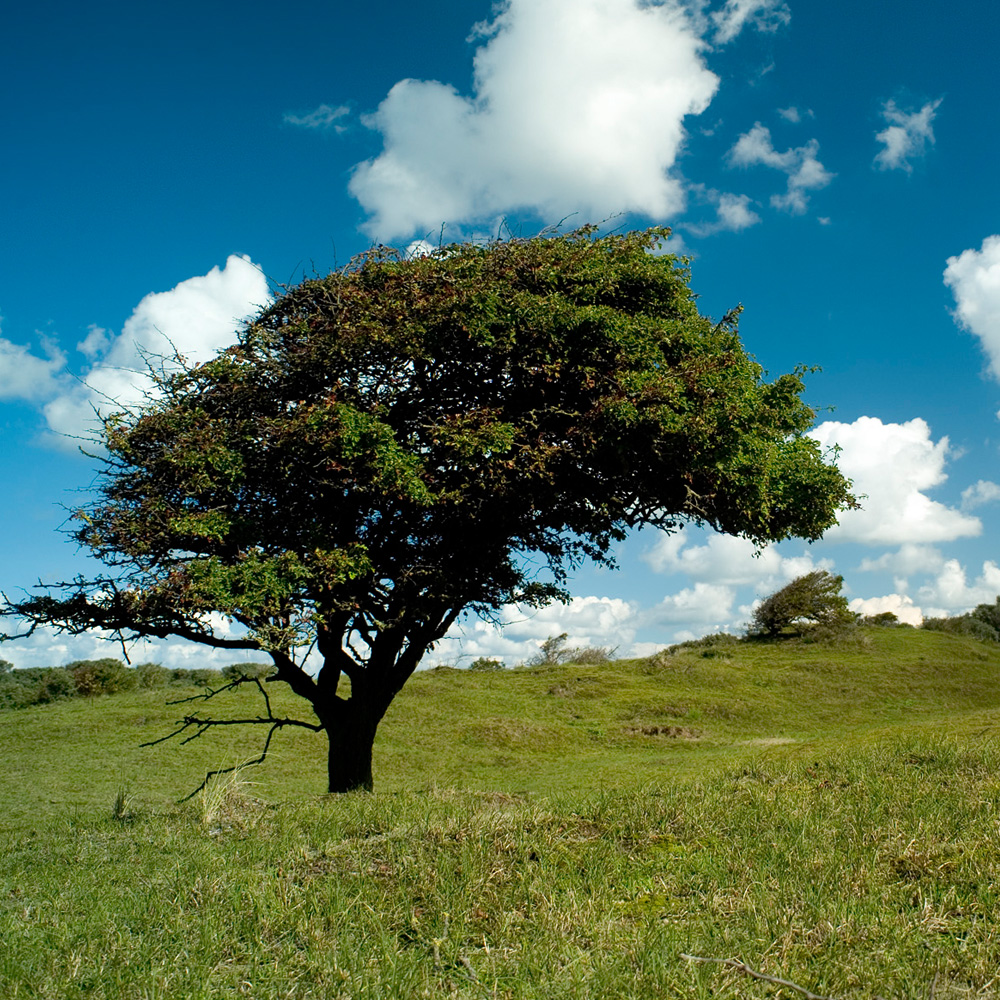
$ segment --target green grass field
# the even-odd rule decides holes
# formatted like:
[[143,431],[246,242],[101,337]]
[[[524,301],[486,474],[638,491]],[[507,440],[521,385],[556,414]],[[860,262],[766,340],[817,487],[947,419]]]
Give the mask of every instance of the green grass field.
[[[376,794],[326,797],[323,738],[304,732],[278,736],[271,759],[177,806],[208,770],[254,756],[261,734],[244,731],[141,750],[137,744],[167,733],[182,709],[163,705],[177,691],[136,693],[1,712],[0,998],[432,997],[539,998],[794,997],[804,993],[717,962],[694,962],[682,956],[741,960],[754,970],[825,997],[1000,997],[1000,743],[1000,649],[942,633],[873,627],[835,644],[719,644],[643,661],[482,673],[441,669],[415,675],[392,707],[375,742]],[[257,711],[246,691],[210,704],[218,715]]]

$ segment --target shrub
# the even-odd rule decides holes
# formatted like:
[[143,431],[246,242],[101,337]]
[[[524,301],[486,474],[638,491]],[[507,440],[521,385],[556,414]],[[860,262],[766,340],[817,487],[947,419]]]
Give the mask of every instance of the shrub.
[[800,634],[811,627],[821,627],[826,635],[845,630],[856,622],[856,616],[849,610],[847,600],[839,593],[844,579],[821,569],[799,577],[765,599],[755,610],[747,632],[753,636],[776,637],[786,633]]
[[73,675],[65,668],[49,668],[43,670],[35,688],[35,698],[33,703],[42,704],[73,697],[78,693],[76,681]]
[[477,671],[493,671],[505,669],[505,662],[496,658],[479,657],[470,664],[467,669]]
[[921,627],[926,630],[943,632],[951,634],[969,636],[984,642],[998,642],[998,632],[986,622],[969,614],[950,617],[924,619]]
[[567,632],[556,636],[550,636],[542,643],[540,652],[527,661],[527,666],[555,665],[569,663],[585,665],[606,663],[614,658],[618,647],[596,647],[592,646],[564,648],[568,637]]
[[127,669],[121,660],[110,658],[76,661],[64,667],[73,677],[78,693],[86,698],[104,694],[112,694],[132,689],[136,686],[137,678],[134,672]]
[[170,672],[158,663],[148,662],[137,665],[135,669],[137,686],[141,689],[152,689],[161,688],[169,684]]
[[263,679],[275,673],[276,669],[273,664],[251,662],[247,663],[234,663],[222,668],[221,674],[224,681],[231,682],[241,677],[258,678]]

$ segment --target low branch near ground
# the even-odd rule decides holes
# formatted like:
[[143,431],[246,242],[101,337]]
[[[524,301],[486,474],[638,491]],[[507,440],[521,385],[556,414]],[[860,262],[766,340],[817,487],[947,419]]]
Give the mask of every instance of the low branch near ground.
[[754,979],[789,988],[800,993],[808,1000],[833,1000],[833,998],[813,993],[807,989],[791,981],[761,973],[740,960],[735,958],[721,958],[696,956],[682,953],[680,957],[690,962],[719,964],[739,971]]
[[267,714],[251,718],[225,719],[189,715],[178,721],[177,728],[163,737],[140,744],[141,748],[155,746],[181,736],[193,727],[195,731],[181,739],[181,745],[191,742],[215,727],[253,725],[269,725],[269,729],[260,755],[256,758],[231,767],[217,769],[209,771],[200,785],[179,802],[187,801],[203,790],[214,776],[233,772],[241,767],[264,763],[275,732],[287,726],[303,728],[319,733],[326,727],[321,723],[312,723],[292,718],[275,716],[267,693],[258,677],[243,676],[218,689],[210,689],[198,695],[168,703],[179,704],[202,700],[208,700],[226,691],[235,689],[245,683],[255,683],[264,699]]

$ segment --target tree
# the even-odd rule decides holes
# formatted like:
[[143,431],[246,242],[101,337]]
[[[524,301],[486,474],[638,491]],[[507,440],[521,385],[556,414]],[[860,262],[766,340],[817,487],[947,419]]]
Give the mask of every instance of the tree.
[[751,635],[777,636],[790,629],[803,626],[823,626],[836,629],[852,624],[857,617],[849,610],[847,599],[840,594],[843,581],[842,576],[835,576],[824,570],[816,570],[797,578],[765,599],[754,611],[749,630]]
[[[379,720],[423,656],[463,613],[488,613],[513,602],[536,607],[565,596],[566,576],[585,559],[612,566],[612,546],[638,525],[670,530],[691,521],[764,543],[791,536],[817,538],[853,500],[849,484],[806,434],[815,414],[801,399],[803,369],[768,381],[740,344],[734,312],[715,323],[697,313],[685,259],[654,253],[669,231],[602,236],[589,227],[572,234],[446,247],[426,257],[406,260],[380,246],[340,272],[292,286],[239,333],[237,343],[206,364],[156,372],[157,395],[140,409],[104,418],[98,500],[76,512],[71,536],[109,568],[100,575],[57,584],[3,609],[29,623],[77,634],[96,627],[122,639],[177,636],[223,650],[262,650],[276,667],[267,683],[284,683],[311,706],[315,721],[273,717],[222,721],[189,714],[177,731],[198,734],[213,725],[243,721],[269,727],[263,753],[277,729],[294,724],[327,733],[330,791],[372,787],[372,746]],[[314,648],[322,665],[314,676],[301,665],[306,648]]]

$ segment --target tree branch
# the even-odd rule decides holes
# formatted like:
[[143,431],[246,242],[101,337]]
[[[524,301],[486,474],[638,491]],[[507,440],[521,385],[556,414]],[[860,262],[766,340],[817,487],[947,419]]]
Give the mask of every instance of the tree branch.
[[180,740],[182,746],[204,735],[212,728],[221,726],[266,725],[270,726],[262,751],[257,758],[232,767],[209,771],[200,785],[193,792],[178,801],[185,802],[204,789],[213,776],[232,772],[239,767],[260,764],[265,761],[274,733],[287,726],[304,728],[314,732],[322,732],[325,728],[324,723],[311,723],[297,719],[274,716],[269,697],[259,678],[245,675],[218,689],[210,689],[203,693],[166,704],[178,704],[200,700],[208,700],[226,691],[235,689],[245,683],[253,682],[263,697],[267,715],[240,719],[217,719],[192,715],[186,716],[177,723],[177,728],[163,737],[140,744],[141,748],[155,746],[182,735],[193,727],[195,731]]

